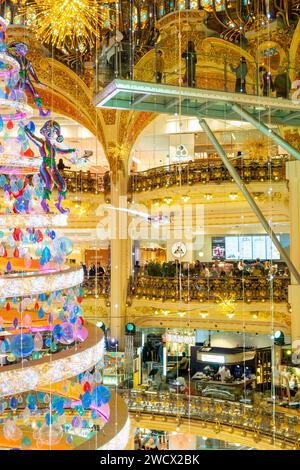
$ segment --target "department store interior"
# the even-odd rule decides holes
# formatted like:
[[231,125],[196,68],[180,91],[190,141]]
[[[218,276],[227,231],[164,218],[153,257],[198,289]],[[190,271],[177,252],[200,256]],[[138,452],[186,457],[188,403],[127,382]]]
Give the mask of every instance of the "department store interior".
[[0,7],[0,449],[37,450],[300,450],[300,86],[300,0],[245,0],[3,0]]

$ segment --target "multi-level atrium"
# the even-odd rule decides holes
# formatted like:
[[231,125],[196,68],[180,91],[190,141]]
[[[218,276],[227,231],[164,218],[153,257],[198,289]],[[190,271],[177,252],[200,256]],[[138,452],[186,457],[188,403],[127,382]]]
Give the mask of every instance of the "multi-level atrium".
[[0,9],[0,448],[27,450],[89,449],[166,450],[236,449],[295,450],[300,449],[300,202],[299,198],[300,170],[300,1],[204,0],[3,0]]

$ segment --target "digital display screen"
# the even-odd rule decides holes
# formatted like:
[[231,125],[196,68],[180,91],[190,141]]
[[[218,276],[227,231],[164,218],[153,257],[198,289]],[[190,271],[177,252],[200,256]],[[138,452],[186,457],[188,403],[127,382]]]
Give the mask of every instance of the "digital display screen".
[[[225,260],[254,260],[258,258],[262,260],[280,260],[280,254],[268,235],[237,235],[235,236],[213,237],[212,240],[212,259]],[[281,240],[280,236],[277,237]],[[285,238],[285,235],[281,236]]]

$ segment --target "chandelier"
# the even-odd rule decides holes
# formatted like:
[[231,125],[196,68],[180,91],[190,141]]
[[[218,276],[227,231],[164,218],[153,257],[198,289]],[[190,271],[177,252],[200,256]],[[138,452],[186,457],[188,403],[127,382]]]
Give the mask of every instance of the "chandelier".
[[109,20],[108,7],[103,5],[97,0],[27,0],[23,8],[24,12],[27,17],[28,23],[35,33],[39,40],[46,44],[51,45],[61,50],[66,53],[72,51],[84,52],[92,47],[98,37],[104,22]]
[[276,19],[283,28],[288,29],[294,27],[298,20],[300,15],[300,0],[240,0],[232,1],[228,0],[224,2],[226,6],[224,11],[217,11],[215,7],[216,2],[213,2],[214,6],[212,10],[212,14],[215,19],[223,28],[222,37],[227,40],[235,42],[239,41],[241,37],[251,31],[258,31],[264,28]]

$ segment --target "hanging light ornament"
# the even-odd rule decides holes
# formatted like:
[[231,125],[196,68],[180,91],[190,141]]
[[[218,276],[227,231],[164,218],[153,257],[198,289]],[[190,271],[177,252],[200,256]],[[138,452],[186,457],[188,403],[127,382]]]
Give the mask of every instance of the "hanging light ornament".
[[28,0],[23,8],[25,16],[30,9],[30,26],[34,31],[39,40],[46,44],[51,45],[66,52],[66,51],[79,50],[79,52],[83,52],[91,47],[95,42],[99,35],[100,30],[104,22],[108,21],[107,9],[97,0]]

